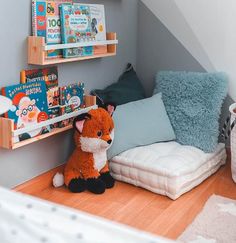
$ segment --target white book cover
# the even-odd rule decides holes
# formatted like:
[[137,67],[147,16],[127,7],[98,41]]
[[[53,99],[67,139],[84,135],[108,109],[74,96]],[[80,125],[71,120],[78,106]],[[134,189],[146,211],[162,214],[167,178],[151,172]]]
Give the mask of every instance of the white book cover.
[[105,13],[105,9],[104,5],[100,4],[96,4],[78,3],[74,3],[74,5],[89,6],[91,18],[91,33],[94,40],[98,41],[102,41],[106,40],[106,28]]
[[[100,4],[92,4],[82,3],[78,3],[76,4],[85,6],[83,5],[89,6],[90,10],[91,20],[91,36],[93,40],[98,41],[102,41],[106,40],[106,26],[105,13],[105,9],[104,5]],[[107,45],[104,45],[100,46],[94,46],[94,55],[97,55],[107,53]]]
[[95,40],[100,41],[106,40],[106,27],[105,14],[105,10],[104,5],[96,4],[90,4],[91,22],[91,24],[92,36],[95,37]]

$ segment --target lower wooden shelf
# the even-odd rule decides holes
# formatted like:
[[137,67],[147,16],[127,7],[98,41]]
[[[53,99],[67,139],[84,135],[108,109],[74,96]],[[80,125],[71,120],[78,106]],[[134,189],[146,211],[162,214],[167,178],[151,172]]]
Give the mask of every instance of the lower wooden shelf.
[[6,118],[0,117],[0,147],[13,150],[27,145],[44,139],[55,135],[66,131],[72,129],[72,125],[60,128],[55,128],[50,131],[50,132],[25,140],[19,142],[15,142],[15,137],[22,134],[32,131],[36,129],[45,127],[51,124],[53,124],[67,119],[75,117],[79,115],[87,112],[92,109],[96,109],[97,107],[96,103],[96,99],[94,96],[90,96],[92,97],[87,96],[88,103],[87,107],[75,112],[74,112],[42,122],[30,127],[22,128],[23,129],[14,130],[14,124],[13,120]]
[[19,142],[15,143],[13,143],[6,149],[11,149],[13,150],[30,144],[44,139],[55,135],[66,131],[72,129],[72,125],[67,126],[62,128],[55,128],[48,133],[32,138]]

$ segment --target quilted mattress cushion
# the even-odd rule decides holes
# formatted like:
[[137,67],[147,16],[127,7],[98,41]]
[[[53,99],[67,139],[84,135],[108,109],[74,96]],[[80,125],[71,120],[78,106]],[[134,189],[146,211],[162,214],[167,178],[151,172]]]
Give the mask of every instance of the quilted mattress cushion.
[[226,153],[224,144],[219,144],[215,152],[213,153],[205,153],[199,149],[191,146],[180,145],[178,142],[167,142],[165,143],[158,143],[146,146],[138,147],[128,150],[111,159],[110,166],[111,173],[115,179],[129,183],[146,189],[159,194],[165,195],[174,200],[198,185],[204,180],[217,171],[221,165],[225,164],[226,158]]

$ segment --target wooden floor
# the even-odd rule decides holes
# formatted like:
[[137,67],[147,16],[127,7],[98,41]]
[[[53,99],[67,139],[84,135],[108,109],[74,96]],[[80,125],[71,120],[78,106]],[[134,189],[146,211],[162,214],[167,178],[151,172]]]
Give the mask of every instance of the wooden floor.
[[158,195],[137,187],[123,183],[117,182],[115,188],[106,191],[103,195],[97,196],[87,192],[80,194],[72,194],[65,188],[54,189],[51,185],[51,179],[55,171],[63,169],[61,167],[38,177],[14,189],[44,199],[71,207],[96,215],[125,224],[132,226],[139,229],[170,238],[176,239],[191,222],[200,211],[207,200],[213,194],[220,195],[234,199],[236,199],[236,184],[231,180],[230,163],[227,161],[227,165],[221,168],[216,174],[212,176],[199,186],[184,195],[177,200],[173,201],[163,196]]

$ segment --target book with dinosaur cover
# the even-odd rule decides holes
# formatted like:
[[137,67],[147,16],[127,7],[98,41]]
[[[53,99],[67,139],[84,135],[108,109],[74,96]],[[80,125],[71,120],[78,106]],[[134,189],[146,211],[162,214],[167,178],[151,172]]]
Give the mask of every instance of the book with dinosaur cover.
[[[14,129],[18,129],[27,127],[31,126],[48,119],[48,110],[46,92],[46,86],[44,81],[29,82],[31,83],[13,85],[2,88],[1,93],[5,96],[11,99],[13,104],[10,110],[6,114],[5,112],[5,117],[14,120]],[[50,130],[46,127],[42,129],[37,129],[26,133],[21,135],[15,139],[15,142],[24,140],[30,138],[34,137]]]
[[49,108],[60,105],[59,104],[59,97],[58,78],[58,71],[57,66],[51,66],[53,67],[49,67],[40,69],[22,70],[20,76],[21,80],[21,84],[22,83],[34,82],[42,80],[46,82],[47,96],[48,106]]
[[[69,43],[87,42],[93,40],[92,36],[91,25],[91,20],[90,7],[85,4],[60,4],[61,27],[61,31],[62,43],[66,44]],[[63,49],[63,57],[67,58],[89,56],[93,55],[93,46],[87,46],[85,47],[71,48]]]
[[[45,42],[48,44],[57,44],[61,43],[61,23],[59,13],[59,8],[60,4],[71,3],[72,3],[72,0],[32,0],[32,31],[34,36],[38,36],[45,37]],[[46,57],[49,58],[54,58],[63,56],[61,50],[49,50],[51,51],[47,51],[47,53]]]

